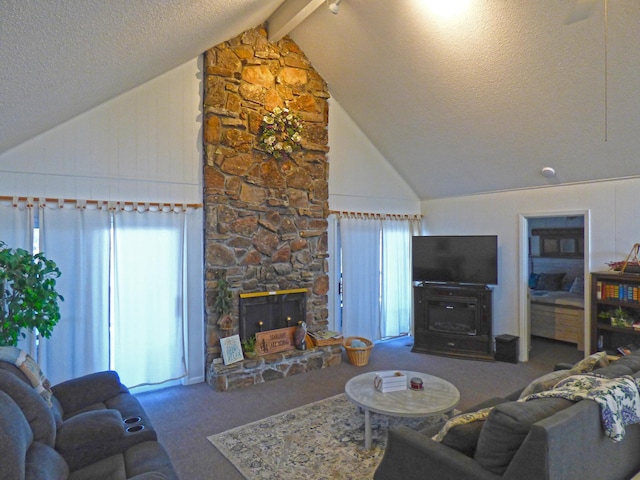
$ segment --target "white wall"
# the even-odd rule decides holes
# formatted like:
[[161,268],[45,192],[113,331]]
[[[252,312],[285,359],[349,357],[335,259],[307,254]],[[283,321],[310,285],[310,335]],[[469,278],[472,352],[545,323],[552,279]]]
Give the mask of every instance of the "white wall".
[[[562,214],[568,212],[585,212],[588,221],[585,225],[585,236],[588,242],[589,256],[585,260],[586,267],[592,271],[607,270],[606,262],[624,259],[635,242],[639,242],[640,220],[636,209],[640,196],[640,179],[623,180],[485,194],[426,201],[422,202],[423,227],[427,234],[497,234],[499,238],[499,284],[494,291],[494,334],[506,333],[521,336],[524,323],[522,317],[522,297],[520,289],[524,277],[520,263],[521,227],[521,216],[539,216],[543,214]],[[526,352],[521,341],[520,359],[526,359]],[[584,288],[588,289],[590,284],[588,274]]]
[[418,197],[348,115],[337,101],[330,99],[329,120],[329,205],[331,210],[362,212],[416,214],[420,214],[420,203]]
[[[175,69],[44,133],[0,155],[0,195],[130,201],[149,201],[201,203],[202,144],[201,139],[201,86],[200,59],[195,59]],[[41,107],[46,110],[46,98]]]
[[[349,116],[337,101],[329,99],[329,206],[331,210],[340,211],[379,213],[420,214],[420,202],[416,195]],[[338,311],[336,286],[338,281],[336,274],[340,269],[337,251],[337,232],[335,218],[330,217],[328,237],[330,287],[328,301],[329,314],[328,318],[329,328],[334,330]]]
[[[91,200],[179,203],[202,203],[202,112],[201,58],[197,58],[139,87],[138,87],[0,155],[0,196],[16,196],[61,198]],[[189,257],[201,260],[190,263],[188,301],[189,323],[187,327],[189,383],[204,381],[204,356],[202,213],[201,209],[191,214],[188,223],[196,234],[189,239]]]
[[[0,196],[21,196],[120,201],[141,201],[202,203],[202,162],[201,61],[200,57],[0,155]],[[337,102],[330,100],[329,140],[330,144],[329,203],[331,210],[415,214],[420,213],[420,203],[418,198]],[[203,318],[191,317],[193,321],[188,332],[190,382],[204,379]],[[202,240],[191,246],[188,255],[201,259]],[[190,302],[202,302],[201,280],[197,292],[189,291]],[[202,312],[201,304],[195,310]]]

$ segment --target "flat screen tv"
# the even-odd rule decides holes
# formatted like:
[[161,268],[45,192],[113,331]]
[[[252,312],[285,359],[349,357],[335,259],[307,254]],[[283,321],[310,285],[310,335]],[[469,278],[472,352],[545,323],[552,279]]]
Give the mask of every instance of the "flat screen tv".
[[498,268],[497,264],[498,254],[497,235],[479,235],[477,236],[417,236],[412,238],[412,277],[414,282],[452,283],[498,285]]

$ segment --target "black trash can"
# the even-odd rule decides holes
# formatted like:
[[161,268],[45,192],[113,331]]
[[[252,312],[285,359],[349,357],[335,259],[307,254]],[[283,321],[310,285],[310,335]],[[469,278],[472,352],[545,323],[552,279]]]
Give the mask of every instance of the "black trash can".
[[495,336],[495,360],[498,361],[513,363],[518,363],[518,354],[519,338],[520,337],[506,334]]

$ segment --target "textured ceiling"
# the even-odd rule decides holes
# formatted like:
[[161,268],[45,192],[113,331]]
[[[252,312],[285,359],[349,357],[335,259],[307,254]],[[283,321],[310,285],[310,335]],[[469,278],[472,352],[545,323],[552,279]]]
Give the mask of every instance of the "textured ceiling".
[[1,152],[153,78],[193,59],[209,48],[263,22],[284,0],[0,0],[0,147]]
[[[636,0],[609,0],[606,70],[604,0],[588,19],[567,25],[563,23],[576,0],[471,0],[467,12],[446,21],[435,17],[425,6],[426,0],[343,0],[336,16],[323,5],[290,33],[329,84],[330,92],[422,199],[560,183],[568,183],[640,175],[640,49],[636,48],[640,26],[640,3]],[[266,20],[283,0],[109,0],[64,1],[0,0],[0,152],[5,150],[197,56],[210,47]],[[556,177],[548,179],[539,174],[544,165],[556,168]]]

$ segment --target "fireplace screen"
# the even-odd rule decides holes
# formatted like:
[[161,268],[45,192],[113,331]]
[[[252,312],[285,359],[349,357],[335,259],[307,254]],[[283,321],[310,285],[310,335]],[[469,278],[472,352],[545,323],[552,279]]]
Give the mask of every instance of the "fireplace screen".
[[300,321],[306,321],[306,289],[298,289],[289,291],[267,292],[240,295],[240,336],[242,340],[252,337],[258,332],[297,326]]

